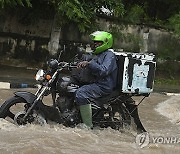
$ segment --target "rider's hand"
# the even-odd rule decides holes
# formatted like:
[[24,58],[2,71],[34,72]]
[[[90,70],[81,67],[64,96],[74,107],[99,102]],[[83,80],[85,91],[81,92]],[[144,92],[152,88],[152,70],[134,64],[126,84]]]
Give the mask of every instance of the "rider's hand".
[[89,62],[87,61],[81,61],[83,62],[79,62],[77,66],[77,68],[82,68],[87,66]]

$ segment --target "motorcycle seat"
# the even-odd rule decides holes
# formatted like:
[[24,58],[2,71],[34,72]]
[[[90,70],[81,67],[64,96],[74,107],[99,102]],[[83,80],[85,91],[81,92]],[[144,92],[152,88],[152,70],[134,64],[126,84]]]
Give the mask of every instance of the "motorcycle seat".
[[110,94],[106,96],[101,97],[95,100],[94,103],[99,106],[103,106],[103,104],[109,104],[111,100],[112,100],[118,97],[120,94],[118,90],[113,91],[111,94]]

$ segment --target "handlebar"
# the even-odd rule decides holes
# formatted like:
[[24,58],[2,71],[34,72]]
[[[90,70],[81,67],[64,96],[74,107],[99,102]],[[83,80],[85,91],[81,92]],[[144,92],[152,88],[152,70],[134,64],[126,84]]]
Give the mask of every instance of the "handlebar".
[[67,68],[68,69],[77,68],[77,63],[73,62],[75,63],[70,62],[72,63],[65,62],[61,62],[60,61],[59,66],[61,66],[61,68]]
[[55,70],[53,69],[59,69],[57,68],[62,69],[68,69],[68,70],[73,68],[77,68],[77,62],[69,62],[71,63],[65,62],[59,62],[55,59],[51,59],[48,63],[48,65],[51,69]]

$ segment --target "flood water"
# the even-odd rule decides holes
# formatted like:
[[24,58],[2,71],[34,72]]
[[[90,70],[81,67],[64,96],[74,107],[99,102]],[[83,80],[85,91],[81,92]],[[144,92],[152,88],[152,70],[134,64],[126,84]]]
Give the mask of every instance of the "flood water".
[[[0,119],[0,154],[45,154],[43,153],[52,154],[80,154],[78,153],[87,154],[110,154],[108,153],[116,154],[120,154],[135,153],[139,154],[144,153],[148,154],[157,153],[180,153],[180,140],[175,143],[164,143],[159,139],[157,143],[150,143],[146,146],[142,148],[136,142],[136,138],[137,134],[134,131],[126,130],[123,132],[116,131],[109,128],[102,130],[96,128],[93,130],[88,130],[84,128],[67,128],[61,125],[55,124],[47,125],[43,126],[35,125],[17,126],[3,119]],[[145,99],[143,103],[139,106],[139,110],[140,118],[144,126],[149,133],[151,137],[173,137],[180,138],[180,94],[172,95],[167,95],[160,93],[152,93],[149,97]],[[16,89],[12,90],[0,90],[0,104],[6,99],[10,97]],[[135,97],[134,99],[138,102],[143,97]],[[50,98],[46,98],[46,103],[50,103]],[[26,90],[34,92],[34,89],[24,89]]]

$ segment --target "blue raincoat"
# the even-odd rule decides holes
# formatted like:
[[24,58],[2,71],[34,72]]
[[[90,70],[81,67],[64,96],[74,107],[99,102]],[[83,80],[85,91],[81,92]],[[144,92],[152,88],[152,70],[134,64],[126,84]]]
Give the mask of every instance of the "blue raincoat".
[[97,75],[97,82],[91,84],[85,85],[79,88],[76,92],[76,101],[78,105],[83,105],[88,104],[95,99],[102,97],[111,93],[116,86],[117,78],[117,70],[116,57],[114,53],[110,50],[107,50],[107,51],[100,53],[102,54],[97,55],[94,57],[93,58],[87,66],[88,67],[92,70],[92,72],[96,77]]

